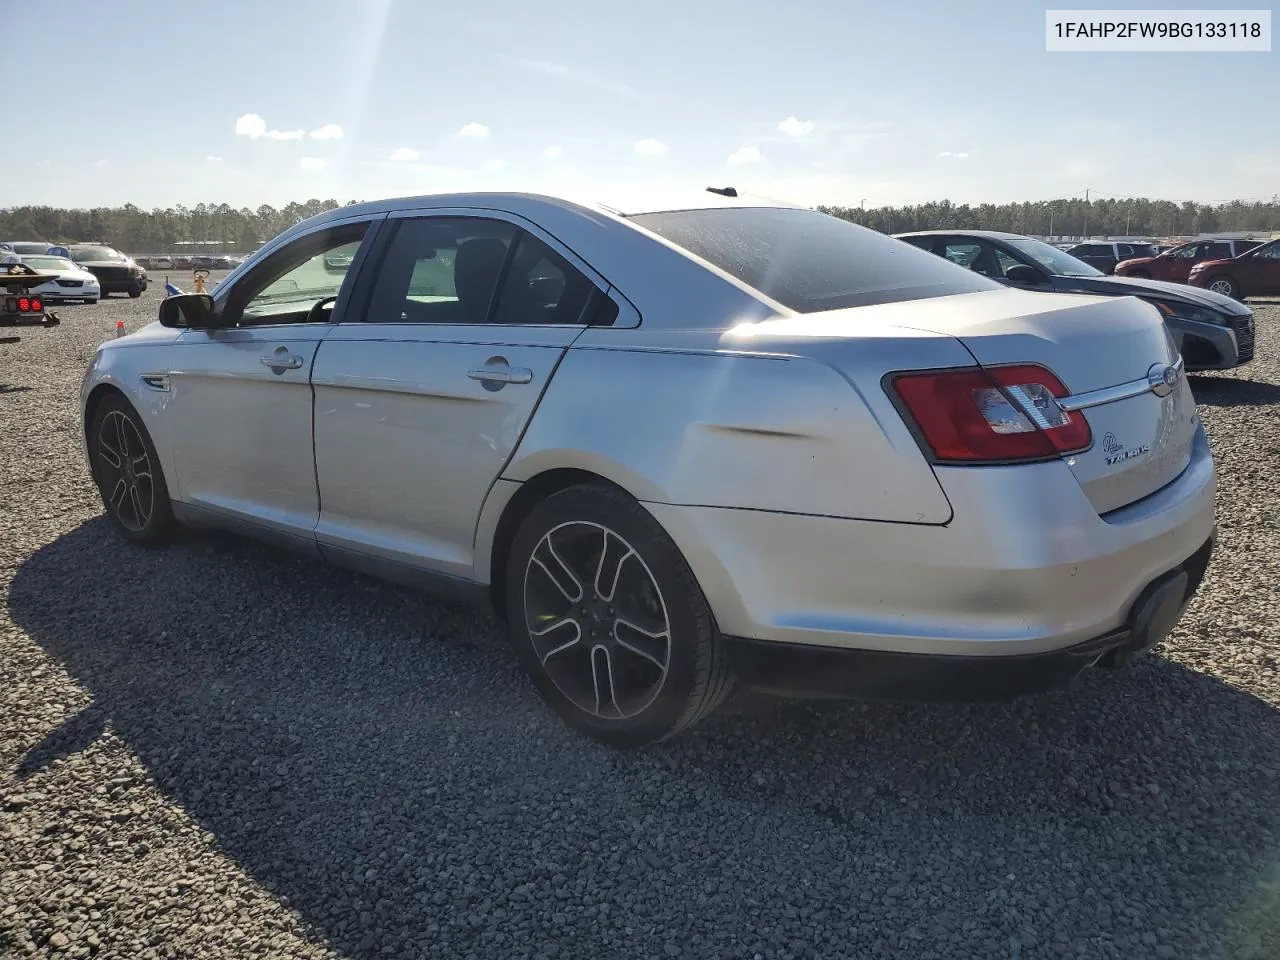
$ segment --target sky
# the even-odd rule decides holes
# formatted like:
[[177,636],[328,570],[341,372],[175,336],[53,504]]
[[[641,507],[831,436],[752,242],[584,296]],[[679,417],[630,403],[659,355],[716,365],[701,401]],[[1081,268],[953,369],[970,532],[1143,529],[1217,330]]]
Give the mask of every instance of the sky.
[[[1204,202],[1271,198],[1280,188],[1279,53],[1046,53],[1044,5],[1024,0],[799,0],[755,4],[741,0],[649,0],[643,5],[580,0],[441,2],[430,0],[230,0],[190,6],[163,0],[63,0],[37,17],[5,17],[6,49],[41,49],[39,58],[0,65],[12,97],[48,107],[24,122],[45,133],[37,148],[27,136],[0,136],[0,207],[34,203],[73,207],[220,203],[253,207],[311,198],[363,199],[464,190],[530,190],[607,196],[638,183],[659,188],[720,185],[795,203],[885,206],[945,199],[969,203],[1111,196],[1146,196]],[[1237,8],[1249,4],[1162,1],[1161,8]],[[1097,0],[1077,6],[1127,8]]]

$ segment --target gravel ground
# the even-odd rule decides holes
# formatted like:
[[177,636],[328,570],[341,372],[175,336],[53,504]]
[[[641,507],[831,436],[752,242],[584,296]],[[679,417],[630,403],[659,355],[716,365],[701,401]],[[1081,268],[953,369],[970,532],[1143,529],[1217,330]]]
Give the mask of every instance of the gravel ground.
[[76,395],[86,359],[121,317],[132,330],[153,317],[158,286],[142,299],[63,309],[64,325],[1,348],[0,583],[8,604],[0,617],[0,957],[899,957],[1280,958],[1280,489],[1280,304],[1258,305],[1259,359],[1242,372],[1194,379],[1221,471],[1221,544],[1203,591],[1173,639],[1126,675],[1086,677],[1073,689],[999,706],[794,705],[740,694],[686,739],[644,753],[620,755],[573,736],[542,708],[487,617],[231,538],[193,534],[159,553],[128,547],[110,534],[81,461]]

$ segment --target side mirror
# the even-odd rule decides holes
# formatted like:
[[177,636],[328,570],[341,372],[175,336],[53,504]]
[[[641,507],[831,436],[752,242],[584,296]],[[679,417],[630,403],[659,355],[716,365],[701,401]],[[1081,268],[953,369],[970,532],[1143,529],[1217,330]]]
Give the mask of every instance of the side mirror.
[[1024,264],[1015,264],[1006,269],[1005,278],[1008,282],[1021,285],[1035,286],[1043,283],[1043,276],[1031,266]]
[[163,326],[174,328],[207,329],[219,326],[217,313],[214,308],[214,300],[210,295],[193,293],[172,296],[161,300],[158,319]]

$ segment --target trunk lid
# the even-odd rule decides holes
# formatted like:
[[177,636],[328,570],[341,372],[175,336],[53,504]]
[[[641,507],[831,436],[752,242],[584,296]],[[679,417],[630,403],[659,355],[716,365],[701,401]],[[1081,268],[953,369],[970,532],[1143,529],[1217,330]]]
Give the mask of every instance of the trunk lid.
[[1156,365],[1174,365],[1179,356],[1156,308],[1135,298],[1033,293],[1012,290],[916,302],[914,316],[898,323],[957,337],[982,366],[1033,363],[1046,367],[1060,379],[1073,398],[1096,401],[1078,411],[1091,425],[1092,447],[1065,460],[1100,515],[1152,494],[1176,478],[1188,465],[1198,422],[1194,399],[1182,375],[1164,397],[1143,386]]

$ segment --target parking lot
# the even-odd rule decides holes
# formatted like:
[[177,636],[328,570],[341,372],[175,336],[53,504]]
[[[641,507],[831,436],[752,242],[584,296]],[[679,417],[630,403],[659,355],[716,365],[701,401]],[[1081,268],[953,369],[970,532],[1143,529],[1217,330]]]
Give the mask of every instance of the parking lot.
[[1219,465],[1219,546],[1203,589],[1172,639],[1125,674],[1087,676],[1071,689],[1006,704],[927,706],[786,703],[740,693],[687,737],[644,753],[619,754],[573,735],[539,702],[490,617],[223,535],[190,534],[161,552],[127,546],[109,530],[82,460],[77,388],[86,363],[120,318],[133,331],[154,317],[164,273],[141,299],[57,308],[63,323],[0,350],[0,753],[0,956],[184,957],[949,958],[974,957],[1279,958],[1280,940],[1280,302],[1256,302],[1258,358],[1237,371],[1191,378]]

